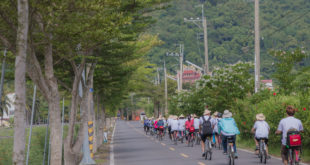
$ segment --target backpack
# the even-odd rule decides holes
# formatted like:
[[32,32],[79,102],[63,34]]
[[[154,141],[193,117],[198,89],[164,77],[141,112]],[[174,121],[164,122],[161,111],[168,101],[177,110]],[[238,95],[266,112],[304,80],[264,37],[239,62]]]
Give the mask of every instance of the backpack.
[[203,121],[202,126],[202,134],[203,136],[212,135],[213,133],[212,125],[210,119],[211,121],[211,117],[210,116],[208,120],[205,120],[205,118],[206,117],[202,116]]
[[287,145],[289,148],[293,147],[297,147],[301,146],[301,136],[299,132],[300,131],[293,130],[295,131],[288,131],[287,134]]
[[163,128],[164,124],[163,120],[159,120],[157,124],[160,128],[162,126]]

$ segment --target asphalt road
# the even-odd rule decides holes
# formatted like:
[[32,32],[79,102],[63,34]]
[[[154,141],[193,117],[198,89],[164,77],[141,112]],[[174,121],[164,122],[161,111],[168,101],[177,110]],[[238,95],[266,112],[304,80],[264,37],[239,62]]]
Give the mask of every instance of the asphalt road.
[[[163,141],[159,141],[149,135],[145,135],[143,128],[141,123],[137,122],[132,122],[118,121],[116,125],[115,133],[114,138],[114,151],[115,165],[224,165],[228,164],[228,160],[227,156],[223,155],[222,150],[214,149],[213,147],[213,156],[212,160],[205,160],[202,157],[201,147],[197,145],[193,147],[187,147],[185,143],[178,143],[178,145],[174,145],[166,135]],[[247,152],[243,151],[237,149],[239,158],[235,161],[236,165],[256,165],[260,164],[257,156],[252,153]],[[268,160],[267,164],[274,165],[281,165],[282,163],[280,159],[273,158]]]

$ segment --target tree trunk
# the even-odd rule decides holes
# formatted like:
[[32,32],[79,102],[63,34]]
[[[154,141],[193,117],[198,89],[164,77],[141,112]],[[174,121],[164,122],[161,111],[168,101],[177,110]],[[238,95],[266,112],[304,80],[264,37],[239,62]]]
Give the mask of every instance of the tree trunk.
[[48,104],[50,119],[49,118],[50,127],[51,147],[51,165],[55,165],[59,164],[60,165],[62,161],[62,147],[61,128],[61,118],[60,99],[58,94],[58,90],[56,91],[54,91],[53,97],[52,97],[48,100]]
[[25,118],[26,91],[26,81],[25,77],[26,71],[26,57],[27,51],[28,29],[29,24],[28,17],[28,0],[18,0],[18,18],[17,41],[17,47],[16,49],[17,51],[15,63],[15,91],[16,97],[15,101],[14,128],[14,135],[13,158],[13,165],[23,165],[25,156],[25,129],[26,125]]

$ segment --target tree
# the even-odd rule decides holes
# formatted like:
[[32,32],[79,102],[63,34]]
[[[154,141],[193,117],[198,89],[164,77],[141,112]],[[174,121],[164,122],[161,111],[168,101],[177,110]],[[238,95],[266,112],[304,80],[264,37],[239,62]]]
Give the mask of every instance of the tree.
[[290,94],[294,88],[293,83],[294,80],[296,79],[297,73],[293,70],[296,65],[297,64],[303,60],[306,56],[305,52],[302,48],[298,48],[291,52],[289,51],[276,51],[272,52],[272,53],[276,59],[277,60],[275,64],[276,68],[274,75],[278,82],[280,91],[281,92],[285,94]]
[[18,23],[16,39],[16,49],[15,72],[15,93],[16,97],[15,102],[14,125],[14,137],[13,158],[13,164],[18,165],[23,165],[25,156],[25,125],[26,127],[25,118],[26,94],[26,62],[28,42],[29,10],[28,0],[17,0]]

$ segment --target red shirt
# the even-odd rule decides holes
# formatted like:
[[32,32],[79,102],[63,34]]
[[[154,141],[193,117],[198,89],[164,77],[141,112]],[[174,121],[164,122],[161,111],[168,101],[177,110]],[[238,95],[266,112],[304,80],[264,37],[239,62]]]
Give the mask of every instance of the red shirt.
[[189,121],[188,120],[185,122],[185,126],[188,131],[190,128],[194,128],[194,120],[193,119]]

